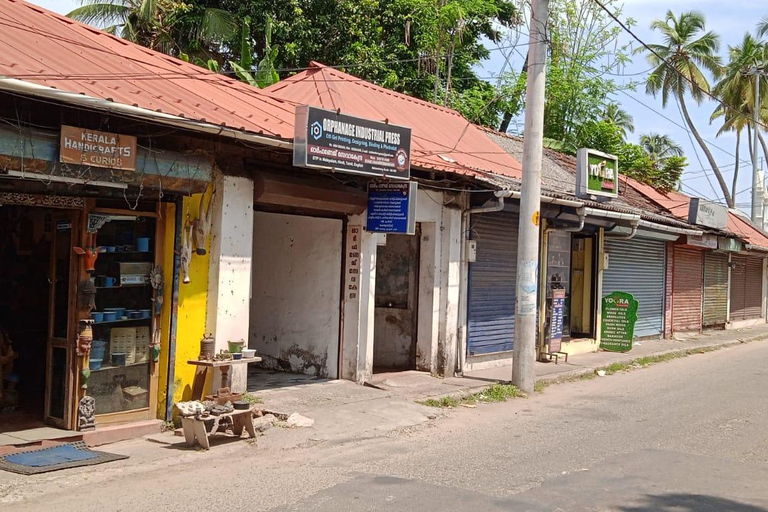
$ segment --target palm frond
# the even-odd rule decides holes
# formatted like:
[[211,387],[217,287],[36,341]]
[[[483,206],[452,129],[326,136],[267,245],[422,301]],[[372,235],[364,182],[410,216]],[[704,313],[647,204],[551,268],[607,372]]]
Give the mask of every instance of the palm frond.
[[238,29],[237,17],[232,13],[223,9],[213,8],[206,8],[197,27],[196,38],[205,41],[211,42],[227,40],[237,35]]
[[122,4],[114,3],[102,3],[104,2],[84,5],[69,12],[66,16],[70,18],[92,26],[103,27],[113,25],[121,25],[125,23],[132,10],[131,7]]

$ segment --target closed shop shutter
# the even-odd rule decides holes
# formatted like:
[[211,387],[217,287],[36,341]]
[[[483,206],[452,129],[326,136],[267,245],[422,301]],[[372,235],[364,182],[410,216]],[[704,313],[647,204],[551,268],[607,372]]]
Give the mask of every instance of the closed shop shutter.
[[674,250],[673,305],[673,331],[697,331],[701,329],[702,315],[702,302],[703,290],[702,286],[703,272],[703,251],[675,246]]
[[516,272],[517,247],[519,220],[518,214],[507,212],[495,212],[486,214],[472,216],[470,220],[471,238],[477,241],[477,250],[476,261],[469,264],[468,303],[468,330],[467,334],[468,356],[512,350],[515,314]]
[[620,291],[632,294],[639,302],[638,319],[635,326],[635,337],[658,336],[663,332],[663,319],[665,260],[665,242],[639,238],[627,240],[612,240],[606,237],[605,248],[609,255],[609,267],[604,271],[602,291],[604,297],[614,291]]
[[742,256],[734,255],[732,257],[731,281],[730,298],[730,317],[731,321],[741,320],[745,319],[745,311],[746,273],[746,257]]
[[727,255],[722,253],[706,252],[704,258],[704,278],[703,321],[704,327],[721,326],[727,322],[728,275]]
[[761,318],[763,282],[762,278],[763,274],[763,262],[762,258],[746,257],[746,269],[745,298],[744,319],[754,319]]

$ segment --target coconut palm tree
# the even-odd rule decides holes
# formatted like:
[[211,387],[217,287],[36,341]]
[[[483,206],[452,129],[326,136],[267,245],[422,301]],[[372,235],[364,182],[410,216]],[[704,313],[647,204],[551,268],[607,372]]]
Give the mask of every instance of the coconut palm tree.
[[661,167],[670,157],[679,156],[683,156],[683,148],[678,144],[668,135],[651,132],[651,133],[641,135],[639,139],[639,144],[651,161],[654,167]]
[[603,114],[603,121],[613,125],[618,129],[624,139],[626,138],[628,132],[630,133],[634,132],[633,117],[616,103],[611,102],[607,105]]
[[71,18],[103,29],[131,41],[161,52],[174,55],[188,54],[208,56],[216,51],[216,45],[237,35],[238,25],[235,15],[225,10],[171,0],[81,0],[82,6],[66,14]]
[[[754,88],[756,78],[761,80],[761,96],[768,97],[768,91],[763,90],[768,87],[768,83],[765,78],[758,75],[749,75],[750,70],[756,67],[763,67],[768,61],[768,50],[765,43],[746,33],[739,45],[729,47],[728,57],[729,61],[723,69],[722,76],[712,90],[723,102],[712,114],[711,121],[721,117],[724,123],[717,133],[718,137],[725,132],[732,131],[736,133],[735,163],[731,194],[734,195],[740,164],[740,153],[741,133],[746,127],[748,138],[748,145],[750,157],[755,150],[751,133],[751,125],[755,104]],[[765,153],[765,143],[761,141]],[[760,102],[765,106],[765,100]]]
[[704,153],[719,183],[727,204],[733,208],[734,201],[722,174],[709,148],[701,136],[690,117],[686,102],[686,95],[690,95],[698,105],[705,99],[710,91],[710,86],[704,71],[708,71],[717,78],[721,71],[721,59],[717,54],[720,44],[719,36],[711,31],[705,31],[705,19],[702,13],[696,11],[684,12],[678,16],[669,10],[663,20],[655,20],[651,25],[652,30],[660,32],[663,39],[663,44],[649,44],[648,62],[654,67],[646,82],[646,92],[655,97],[661,95],[662,105],[666,106],[671,95],[678,101],[685,121]]

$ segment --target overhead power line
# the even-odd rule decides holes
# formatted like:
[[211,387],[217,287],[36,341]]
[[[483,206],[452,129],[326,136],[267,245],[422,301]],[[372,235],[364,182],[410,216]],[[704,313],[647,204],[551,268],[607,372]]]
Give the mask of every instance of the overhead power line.
[[[681,77],[693,87],[699,87],[691,79],[671,64],[657,52],[651,48],[641,39],[599,0],[593,0],[598,6],[626,32],[647,50],[651,53],[667,66]],[[720,98],[710,92],[699,88],[701,92],[724,108],[730,110],[740,117],[744,118],[751,122],[753,121],[750,116],[745,115],[740,111],[727,104]],[[756,123],[764,129],[768,127],[761,122]]]

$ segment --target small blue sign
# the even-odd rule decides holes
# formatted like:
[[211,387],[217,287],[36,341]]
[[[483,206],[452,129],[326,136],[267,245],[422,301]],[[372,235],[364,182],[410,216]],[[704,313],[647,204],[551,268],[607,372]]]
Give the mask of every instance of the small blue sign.
[[415,234],[415,213],[417,184],[413,182],[370,182],[368,190],[368,203],[366,228],[367,232]]

